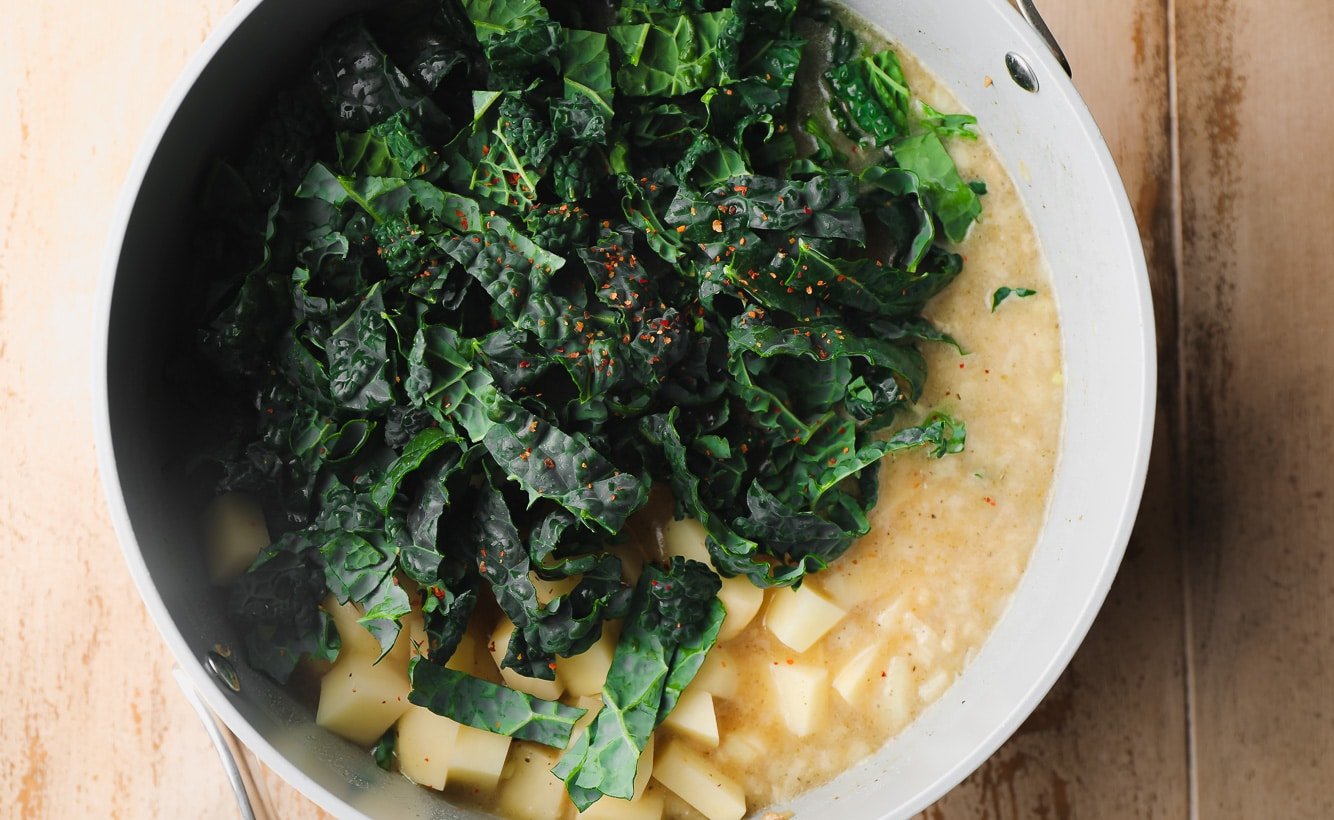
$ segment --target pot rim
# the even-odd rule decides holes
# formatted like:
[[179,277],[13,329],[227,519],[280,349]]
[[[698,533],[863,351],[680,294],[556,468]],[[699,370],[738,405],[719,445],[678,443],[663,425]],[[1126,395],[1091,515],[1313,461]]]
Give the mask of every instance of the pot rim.
[[[144,134],[112,210],[97,290],[92,341],[92,404],[97,463],[108,509],[124,559],[144,604],[180,668],[214,714],[268,767],[318,806],[339,817],[364,817],[359,811],[329,791],[284,756],[248,722],[206,671],[202,658],[196,657],[169,613],[142,554],[129,514],[113,450],[108,383],[109,345],[115,285],[130,219],[147,173],[171,123],[207,65],[241,25],[265,0],[240,0],[224,16],[182,69]],[[1130,203],[1107,144],[1073,83],[1044,41],[1006,0],[981,0],[999,14],[1011,30],[1003,33],[1026,47],[1025,55],[1043,76],[1043,93],[1058,93],[1067,103],[1101,173],[1108,178],[1131,252],[1133,268],[1128,277],[1141,322],[1144,349],[1142,403],[1135,423],[1137,446],[1131,468],[1132,480],[1120,505],[1119,524],[1080,617],[1072,621],[1060,647],[1029,690],[972,750],[918,790],[915,799],[888,812],[885,817],[909,817],[945,795],[995,753],[1046,696],[1083,641],[1106,598],[1128,543],[1145,486],[1153,433],[1157,386],[1156,335],[1147,267]]]

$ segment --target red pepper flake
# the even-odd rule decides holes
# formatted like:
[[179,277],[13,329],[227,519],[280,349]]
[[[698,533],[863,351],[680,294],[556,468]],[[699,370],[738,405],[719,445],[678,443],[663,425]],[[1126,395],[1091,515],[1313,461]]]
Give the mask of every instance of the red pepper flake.
[[997,502],[993,498],[989,496],[984,496],[983,499],[987,504],[993,507],[997,507]]
[[549,457],[545,457],[543,462],[545,467],[548,469],[555,469],[555,463],[553,459]]

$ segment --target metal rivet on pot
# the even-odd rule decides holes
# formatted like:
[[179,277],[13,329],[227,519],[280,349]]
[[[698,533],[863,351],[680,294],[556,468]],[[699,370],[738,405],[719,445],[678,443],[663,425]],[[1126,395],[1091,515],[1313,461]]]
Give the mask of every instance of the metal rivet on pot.
[[239,692],[241,688],[240,680],[234,667],[230,661],[222,655],[215,651],[209,651],[206,656],[205,666],[215,679],[234,692]]
[[1014,82],[1022,89],[1029,92],[1037,92],[1039,88],[1039,83],[1036,73],[1028,61],[1020,55],[1014,52],[1009,52],[1005,58],[1006,66]]

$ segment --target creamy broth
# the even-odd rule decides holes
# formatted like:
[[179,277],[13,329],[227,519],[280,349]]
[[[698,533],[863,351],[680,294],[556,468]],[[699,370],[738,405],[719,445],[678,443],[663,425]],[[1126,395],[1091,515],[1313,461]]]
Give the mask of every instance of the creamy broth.
[[[987,181],[983,216],[957,251],[967,259],[963,274],[928,306],[927,316],[961,343],[967,356],[941,344],[924,347],[931,378],[918,410],[946,409],[968,424],[966,451],[937,460],[919,451],[885,460],[881,499],[872,516],[873,530],[828,570],[808,582],[850,611],[846,618],[805,653],[795,654],[765,629],[763,611],[741,636],[725,644],[746,683],[744,697],[717,700],[720,747],[707,755],[744,787],[751,809],[787,800],[838,775],[878,749],[946,691],[985,640],[1015,590],[1043,524],[1058,452],[1064,394],[1057,309],[1035,230],[1013,183],[988,142],[948,141],[963,178]],[[808,665],[826,669],[831,679],[866,647],[875,647],[869,681],[855,708],[830,691],[826,725],[810,736],[795,738],[783,724],[772,672],[775,665]],[[913,92],[940,111],[962,111],[952,94],[909,53],[897,49]],[[1039,293],[1023,300],[1012,297],[991,313],[991,295],[1002,286],[1031,288]],[[668,800],[668,816],[700,817],[682,801]]]
[[[944,695],[989,634],[1015,589],[1043,525],[1059,446],[1064,392],[1057,309],[1034,228],[1012,181],[988,142],[951,139],[946,143],[964,178],[987,182],[983,216],[957,250],[966,259],[963,274],[927,307],[926,316],[969,351],[965,356],[945,344],[923,346],[931,377],[908,425],[939,409],[967,422],[966,451],[937,460],[918,450],[886,459],[882,469],[881,498],[871,517],[872,530],[827,570],[806,582],[848,614],[805,652],[796,653],[772,635],[765,617],[776,596],[795,594],[786,589],[766,592],[764,608],[738,636],[719,644],[741,682],[735,696],[714,699],[720,743],[715,750],[695,749],[744,790],[749,811],[786,801],[829,780],[871,754]],[[505,763],[498,786],[481,788],[451,782],[444,791],[453,799],[504,815],[574,818],[574,807],[564,800],[563,814],[533,813],[523,801],[563,788],[548,772],[557,753],[531,743],[516,742],[500,752]],[[827,702],[815,730],[800,738],[787,727],[776,678],[794,667],[824,678],[820,694]],[[661,559],[671,500],[658,490],[650,507],[630,521],[626,553]],[[501,682],[487,647],[500,612],[486,601],[473,616],[470,673]],[[941,111],[961,111],[957,99],[910,54],[897,49],[913,93]],[[658,783],[651,781],[646,793],[665,805],[664,817],[696,818],[703,815]],[[1033,288],[1036,296],[1010,299],[992,313],[992,294],[1003,286]],[[294,683],[313,692],[328,665],[307,662]],[[673,732],[661,727],[654,738],[659,752]],[[856,692],[846,698],[834,681],[851,682]],[[594,704],[565,694],[565,703],[587,707]],[[815,78],[822,69],[818,60],[802,72]],[[597,816],[618,817],[616,807],[603,807]],[[884,42],[883,34],[862,31],[864,39]],[[814,95],[809,76],[803,94]]]

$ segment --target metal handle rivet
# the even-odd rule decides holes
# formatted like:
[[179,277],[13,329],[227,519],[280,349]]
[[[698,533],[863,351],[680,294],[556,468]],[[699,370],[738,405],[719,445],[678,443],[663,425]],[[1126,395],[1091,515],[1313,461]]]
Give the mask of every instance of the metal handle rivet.
[[1035,94],[1039,88],[1039,81],[1036,73],[1028,61],[1020,55],[1014,52],[1009,52],[1005,58],[1006,67],[1013,81],[1022,89]]
[[209,651],[206,656],[205,663],[206,668],[216,679],[233,692],[239,692],[241,688],[240,680],[234,667],[230,661],[222,655],[215,651]]

